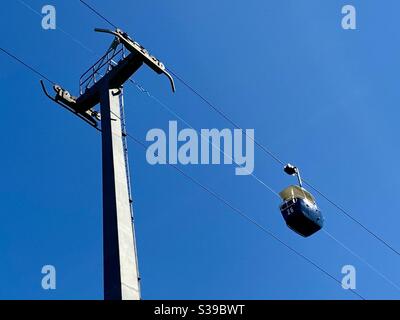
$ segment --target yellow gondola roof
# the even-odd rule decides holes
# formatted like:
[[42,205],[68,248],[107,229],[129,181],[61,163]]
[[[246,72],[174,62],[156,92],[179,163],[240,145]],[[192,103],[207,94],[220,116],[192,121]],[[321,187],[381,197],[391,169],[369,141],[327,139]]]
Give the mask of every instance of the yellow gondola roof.
[[281,197],[285,202],[294,198],[298,198],[310,201],[311,203],[315,204],[316,202],[313,196],[308,191],[303,188],[299,186],[293,185],[291,185],[279,193]]

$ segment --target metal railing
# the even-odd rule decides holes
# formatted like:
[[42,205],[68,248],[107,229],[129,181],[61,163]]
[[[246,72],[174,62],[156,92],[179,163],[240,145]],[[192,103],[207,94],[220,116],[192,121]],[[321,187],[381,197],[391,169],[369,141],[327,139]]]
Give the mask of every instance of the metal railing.
[[118,64],[118,62],[126,57],[126,51],[125,46],[121,45],[114,48],[112,47],[97,61],[80,77],[79,90],[81,95],[84,93],[94,85],[110,71],[111,71],[114,66]]

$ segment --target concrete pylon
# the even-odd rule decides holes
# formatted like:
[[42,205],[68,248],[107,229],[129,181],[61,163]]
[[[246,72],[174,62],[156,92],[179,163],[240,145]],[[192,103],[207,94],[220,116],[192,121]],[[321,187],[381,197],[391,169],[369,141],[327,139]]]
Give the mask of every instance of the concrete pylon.
[[140,300],[140,288],[133,220],[131,214],[131,201],[129,192],[125,153],[123,141],[122,122],[120,111],[122,90],[118,88],[105,88],[101,90],[100,101],[101,110],[102,148],[103,199],[103,248],[104,270],[104,300]]
[[[131,207],[129,175],[129,167],[126,155],[126,141],[123,135],[124,125],[121,115],[121,105],[123,108],[122,87],[144,64],[158,74],[163,74],[169,79],[172,91],[175,92],[174,80],[163,63],[153,56],[145,49],[119,28],[114,31],[96,28],[94,31],[114,35],[114,40],[106,53],[80,77],[80,94],[77,98],[58,85],[54,85],[55,97],[49,94],[42,80],[41,82],[42,88],[46,96],[98,130],[101,121],[102,141],[103,204],[103,228],[104,294],[105,300],[140,300],[140,287],[133,218],[133,211]],[[95,108],[100,102],[100,114]]]

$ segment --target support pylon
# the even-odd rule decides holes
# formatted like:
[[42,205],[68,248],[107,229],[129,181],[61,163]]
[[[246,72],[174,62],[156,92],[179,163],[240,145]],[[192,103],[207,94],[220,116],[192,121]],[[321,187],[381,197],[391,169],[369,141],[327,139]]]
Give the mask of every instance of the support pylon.
[[[80,97],[75,97],[58,85],[54,86],[56,94],[54,98],[49,95],[43,83],[42,87],[48,97],[102,132],[102,165],[103,187],[103,245],[104,277],[104,300],[140,300],[140,285],[132,208],[132,201],[130,193],[129,170],[124,140],[124,117],[121,111],[123,106],[122,91],[123,85],[144,63],[159,74],[165,74],[170,81],[173,91],[175,91],[174,81],[167,71],[164,65],[125,33],[118,29],[115,31],[96,29],[96,31],[112,34],[115,38],[105,55],[83,74],[80,80]],[[100,112],[94,109],[100,103]],[[101,122],[101,130],[97,123]]]

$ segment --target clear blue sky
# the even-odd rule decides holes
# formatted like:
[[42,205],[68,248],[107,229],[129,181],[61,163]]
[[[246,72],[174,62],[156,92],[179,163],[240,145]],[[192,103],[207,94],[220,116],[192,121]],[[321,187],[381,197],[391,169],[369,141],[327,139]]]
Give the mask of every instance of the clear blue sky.
[[[398,36],[400,3],[396,1],[283,0],[215,1],[93,1],[87,0],[207,96],[244,128],[254,128],[256,139],[266,145],[283,159],[300,167],[305,177],[399,250],[399,209],[397,191],[400,187],[396,165],[400,160],[398,141],[400,46]],[[36,76],[0,53],[1,122],[0,131],[1,222],[0,227],[0,299],[102,299],[101,147],[99,133],[47,100],[42,93]],[[143,299],[215,299],[352,299],[356,297],[250,224],[169,167],[148,165],[142,148],[130,142],[130,154]],[[112,38],[92,32],[94,27],[110,27],[77,1],[51,0],[57,9],[58,26],[95,52],[91,53],[60,31],[43,31],[39,17],[14,0],[7,0],[2,4],[0,44],[77,94],[79,77],[109,45]],[[286,229],[278,209],[280,200],[249,176],[235,177],[232,166],[180,166],[187,172],[214,190],[338,278],[343,265],[352,264],[357,268],[357,291],[368,299],[399,298],[400,292],[322,232],[306,240]],[[316,197],[326,219],[326,229],[400,286],[400,258],[376,241],[321,198]],[[165,102],[196,128],[231,128],[228,124],[178,83],[177,93],[172,96],[166,80],[143,68],[136,77],[146,88]],[[125,92],[128,132],[144,141],[148,129],[168,127],[168,120],[177,120],[129,84]],[[294,180],[283,174],[280,166],[256,148],[254,173],[278,192]],[[357,7],[357,31],[341,30],[341,7],[350,3]],[[47,263],[57,267],[57,291],[41,290],[41,267]],[[25,0],[39,12],[45,3],[39,0]]]

